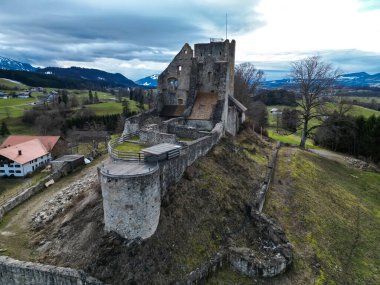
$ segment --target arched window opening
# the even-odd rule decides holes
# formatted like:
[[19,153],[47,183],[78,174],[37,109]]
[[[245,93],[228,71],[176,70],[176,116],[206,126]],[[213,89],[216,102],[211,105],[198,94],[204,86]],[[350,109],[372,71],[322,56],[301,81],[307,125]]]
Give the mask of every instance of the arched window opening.
[[173,93],[175,93],[178,88],[178,79],[177,79],[173,77],[169,78],[168,78],[167,82],[168,88],[168,92]]

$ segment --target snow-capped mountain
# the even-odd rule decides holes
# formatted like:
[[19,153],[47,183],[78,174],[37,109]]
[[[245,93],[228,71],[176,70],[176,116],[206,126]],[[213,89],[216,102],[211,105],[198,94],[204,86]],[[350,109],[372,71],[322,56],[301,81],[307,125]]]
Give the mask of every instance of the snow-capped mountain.
[[375,74],[371,75],[365,72],[361,72],[357,73],[344,74],[338,79],[338,83],[345,86],[356,87],[360,86],[371,87],[380,87],[380,73]]
[[[365,72],[355,73],[345,74],[341,75],[337,80],[337,85],[356,88],[361,87],[376,87],[380,88],[380,73],[375,74],[371,75]],[[290,87],[295,84],[291,79],[287,78],[285,79],[266,81],[261,85],[265,88],[271,89],[276,88],[283,88]]]
[[155,88],[157,87],[158,74],[155,74],[135,81],[136,84],[146,87]]
[[36,71],[36,68],[35,68],[29,64],[20,62],[4,57],[0,56],[0,69],[7,70],[29,71],[31,72]]

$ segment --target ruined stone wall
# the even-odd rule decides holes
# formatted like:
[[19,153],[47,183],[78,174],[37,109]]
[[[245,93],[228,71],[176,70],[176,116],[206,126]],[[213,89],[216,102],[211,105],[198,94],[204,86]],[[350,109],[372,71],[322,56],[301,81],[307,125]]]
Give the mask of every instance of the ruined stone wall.
[[200,130],[210,130],[212,129],[214,124],[213,121],[203,120],[189,120],[187,123],[188,126],[194,128],[196,128]]
[[186,138],[197,139],[203,137],[207,135],[207,133],[202,133],[198,130],[194,128],[190,128],[186,126],[172,124],[170,125],[169,125],[167,130],[170,134],[174,134],[178,137],[182,138]]
[[143,175],[118,175],[116,176],[108,174],[99,169],[99,173],[103,199],[104,217],[105,227],[106,231],[114,231],[128,239],[134,239],[140,237],[144,239],[150,237],[155,231],[158,225],[160,213],[161,200],[159,170],[158,165]]
[[0,285],[25,285],[23,284],[32,285],[104,285],[104,283],[88,275],[82,271],[68,268],[58,267],[36,263],[19,261],[5,256],[0,256]]
[[187,98],[189,94],[191,75],[194,71],[193,70],[193,51],[189,45],[185,44],[179,53],[175,57],[169,65],[160,75],[158,79],[158,93],[160,94],[161,100],[159,104],[158,108],[160,111],[163,105],[186,105]]
[[198,83],[200,92],[214,92],[218,94],[218,106],[215,106],[220,109],[215,111],[218,117],[214,119],[227,123],[228,109],[228,96],[234,96],[234,79],[235,57],[235,46],[236,44],[234,40],[230,42],[227,40],[223,42],[213,42],[205,44],[196,44],[194,50],[194,56],[198,63],[198,77],[199,75]]
[[239,115],[237,110],[236,107],[230,106],[228,109],[227,121],[226,126],[226,131],[232,135],[235,137],[239,129]]
[[174,134],[163,133],[155,131],[149,130],[141,130],[139,133],[139,143],[150,146],[162,143],[168,143],[175,144],[176,142],[176,135]]

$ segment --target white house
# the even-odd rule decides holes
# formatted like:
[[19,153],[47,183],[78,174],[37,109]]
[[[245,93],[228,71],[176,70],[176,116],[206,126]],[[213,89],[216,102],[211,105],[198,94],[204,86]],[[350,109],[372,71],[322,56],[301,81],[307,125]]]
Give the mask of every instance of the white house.
[[23,142],[12,146],[6,147],[0,149],[0,176],[9,176],[22,177],[32,172],[48,163],[51,159],[51,155],[42,142],[38,139],[34,139],[29,141]]

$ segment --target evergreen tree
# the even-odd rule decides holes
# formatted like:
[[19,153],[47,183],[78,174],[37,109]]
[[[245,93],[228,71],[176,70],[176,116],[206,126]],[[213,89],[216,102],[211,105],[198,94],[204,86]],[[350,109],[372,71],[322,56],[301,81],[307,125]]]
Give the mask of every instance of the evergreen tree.
[[99,100],[97,92],[95,92],[94,98],[94,102],[97,103],[99,103]]
[[10,134],[10,132],[5,121],[2,121],[2,124],[0,130],[0,135],[2,136],[6,136]]
[[94,100],[93,95],[91,90],[89,90],[89,103],[92,104]]

